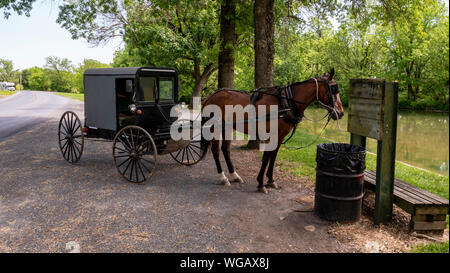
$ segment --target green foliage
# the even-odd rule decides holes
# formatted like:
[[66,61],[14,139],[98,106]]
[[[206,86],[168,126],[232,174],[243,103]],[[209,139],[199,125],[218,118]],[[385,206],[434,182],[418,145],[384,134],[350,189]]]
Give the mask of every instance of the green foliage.
[[[399,107],[420,110],[449,110],[449,17],[442,0],[406,0],[386,1],[346,0],[342,1],[330,0],[275,0],[274,14],[275,22],[275,42],[274,81],[275,85],[282,85],[322,74],[334,66],[337,72],[335,77],[341,88],[341,99],[346,106],[349,79],[378,77],[399,81],[400,85]],[[57,22],[71,33],[73,39],[81,38],[96,46],[118,36],[122,37],[125,47],[117,52],[114,61],[114,66],[132,66],[143,65],[170,66],[178,69],[182,86],[180,99],[189,102],[193,93],[206,95],[216,89],[219,36],[219,21],[220,1],[214,0],[191,1],[185,0],[78,0],[75,5],[71,0],[61,3]],[[253,22],[253,0],[242,0],[237,2],[236,13],[237,46],[235,52],[235,87],[239,89],[252,90],[254,81]],[[80,74],[76,68],[62,69],[78,75],[72,80],[67,73],[59,72],[54,66],[48,75],[50,84],[43,88],[82,92]],[[0,8],[7,14],[12,11],[28,14],[33,0],[0,0]],[[29,85],[26,81],[30,75],[24,75],[24,86]]]
[[411,251],[413,253],[449,253],[449,242],[444,242],[442,243],[432,243],[421,245],[418,246],[413,248]]
[[16,93],[15,91],[1,90],[0,91],[0,96],[7,96],[12,95]]
[[95,68],[103,68],[110,67],[110,65],[104,64],[98,61],[91,59],[84,59],[82,64],[81,64],[75,69],[74,82],[74,86],[79,93],[84,93],[83,75],[84,75],[85,70]]
[[76,67],[74,67],[68,59],[55,57],[53,56],[47,58],[47,63],[44,68],[36,67],[26,69],[22,71],[23,83],[25,89],[34,90],[51,91],[66,92],[79,93],[84,92],[83,83],[83,75],[85,70],[91,68],[98,68],[109,67],[109,65],[90,59],[85,59],[81,64]]
[[24,89],[23,85],[20,84],[16,84],[15,87],[16,90],[19,91]]
[[3,59],[0,59],[0,81],[17,82],[18,82],[18,71],[14,70],[12,61]]
[[26,16],[30,16],[30,12],[32,7],[33,2],[35,2],[35,0],[0,0],[0,10],[3,10],[4,17],[7,19],[11,14],[11,10],[16,12],[18,15],[25,14]]

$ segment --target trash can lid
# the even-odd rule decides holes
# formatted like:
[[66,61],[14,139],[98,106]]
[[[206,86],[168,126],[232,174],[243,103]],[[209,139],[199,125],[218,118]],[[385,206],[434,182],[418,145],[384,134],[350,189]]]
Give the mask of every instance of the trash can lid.
[[360,146],[348,144],[346,143],[323,143],[317,145],[317,149],[326,152],[332,153],[349,154],[354,154],[365,153],[366,149]]

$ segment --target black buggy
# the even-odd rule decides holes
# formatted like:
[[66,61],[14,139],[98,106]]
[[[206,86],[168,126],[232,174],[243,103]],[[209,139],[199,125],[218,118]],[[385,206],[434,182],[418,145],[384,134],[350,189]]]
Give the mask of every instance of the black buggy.
[[[75,163],[79,161],[83,152],[85,139],[101,139],[113,142],[112,154],[115,167],[122,177],[131,182],[143,182],[151,177],[156,166],[158,155],[169,154],[179,163],[185,165],[194,165],[206,155],[208,143],[192,134],[192,120],[179,120],[170,116],[171,108],[178,104],[178,96],[179,84],[177,71],[172,68],[146,67],[128,67],[126,68],[111,68],[89,69],[84,72],[84,104],[85,114],[84,127],[75,112],[68,111],[63,114],[60,120],[58,130],[59,147],[64,158],[71,163]],[[174,122],[178,129],[184,126],[189,126],[191,139],[174,141],[170,134],[170,129]]]

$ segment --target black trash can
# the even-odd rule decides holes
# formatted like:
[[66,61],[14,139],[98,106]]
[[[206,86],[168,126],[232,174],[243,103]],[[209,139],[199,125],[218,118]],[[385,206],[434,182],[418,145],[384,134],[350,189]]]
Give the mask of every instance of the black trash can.
[[361,215],[363,191],[363,173],[365,169],[365,158],[366,152],[365,148],[359,146],[342,143],[324,143],[317,145],[316,164],[316,177],[315,196],[314,211],[316,215],[323,219],[331,221],[355,221],[359,219]]

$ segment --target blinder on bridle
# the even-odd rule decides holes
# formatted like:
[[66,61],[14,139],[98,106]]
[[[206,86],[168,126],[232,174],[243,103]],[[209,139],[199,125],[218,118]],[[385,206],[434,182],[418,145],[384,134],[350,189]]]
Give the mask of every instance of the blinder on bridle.
[[[339,94],[339,88],[337,83],[335,82],[333,82],[335,83],[330,85],[330,81],[324,77],[322,78],[320,78],[324,81],[327,92],[329,94],[329,98],[331,103],[330,108],[334,109],[334,105],[335,101],[334,99],[334,95]],[[328,111],[330,111],[330,109],[325,107]]]

